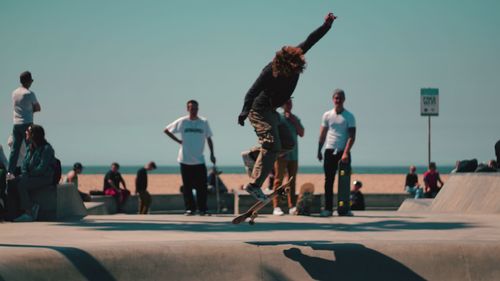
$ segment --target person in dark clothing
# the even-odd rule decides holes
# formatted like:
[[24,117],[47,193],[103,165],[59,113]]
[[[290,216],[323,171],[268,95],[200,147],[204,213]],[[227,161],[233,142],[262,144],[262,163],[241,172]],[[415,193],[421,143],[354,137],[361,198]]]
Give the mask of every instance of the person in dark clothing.
[[405,191],[410,194],[410,195],[416,199],[423,198],[423,190],[418,183],[418,176],[416,173],[416,167],[412,165],[409,170],[410,172],[406,175],[405,184]]
[[285,46],[277,52],[272,62],[266,65],[257,79],[246,94],[242,110],[238,117],[238,123],[242,126],[248,117],[259,139],[260,144],[259,153],[252,171],[250,183],[246,185],[245,189],[258,200],[265,201],[266,197],[261,188],[273,165],[279,153],[286,152],[294,147],[292,136],[285,125],[280,125],[279,115],[275,110],[289,100],[295,89],[301,72],[305,69],[306,62],[304,56],[310,48],[320,40],[329,30],[336,17],[330,12],[321,26],[311,33],[304,42],[295,47],[291,46]]
[[495,149],[496,161],[498,169],[500,169],[500,140],[498,140],[495,145]]
[[157,168],[155,162],[152,161],[147,163],[144,167],[140,168],[137,172],[135,183],[136,185],[136,189],[135,193],[139,195],[139,214],[147,214],[149,210],[152,200],[150,193],[147,190],[148,181],[147,172],[153,170]]
[[26,155],[22,165],[21,175],[15,178],[15,188],[19,196],[20,208],[23,212],[20,216],[13,220],[16,222],[28,222],[37,220],[39,205],[31,201],[30,192],[53,185],[54,175],[54,171],[53,164],[55,160],[55,151],[45,138],[45,133],[42,126],[31,124],[26,131],[26,137],[29,144],[27,148]]
[[[106,173],[103,186],[104,194],[112,196],[116,199],[117,203],[118,211],[122,211],[122,206],[130,195],[130,191],[127,189],[126,184],[123,178],[119,172],[119,167],[120,167],[118,163],[115,162],[111,164],[111,169]],[[120,183],[122,184],[123,188],[120,188]]]
[[350,196],[351,210],[365,210],[365,203],[364,196],[360,190],[362,187],[362,182],[360,181],[354,181],[353,184],[353,188],[351,189]]

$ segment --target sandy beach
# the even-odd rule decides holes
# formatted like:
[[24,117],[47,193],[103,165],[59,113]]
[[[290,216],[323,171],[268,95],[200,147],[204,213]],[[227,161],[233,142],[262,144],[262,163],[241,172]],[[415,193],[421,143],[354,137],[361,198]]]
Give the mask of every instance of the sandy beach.
[[[405,175],[401,174],[353,174],[351,180],[359,180],[363,182],[362,193],[404,193],[403,187],[405,179]],[[174,194],[179,192],[179,186],[183,183],[180,174],[151,174],[148,179],[149,183],[148,189],[151,194]],[[104,174],[83,174],[79,176],[80,190],[87,192],[91,190],[102,190]],[[315,193],[323,193],[323,188],[324,178],[323,174],[299,174],[297,178],[297,188],[308,181],[315,185]],[[220,177],[229,190],[234,189],[239,189],[240,186],[248,182],[248,177],[244,174],[222,174]],[[135,175],[127,174],[123,176],[128,188],[133,192],[135,191]],[[442,180],[446,183],[448,175],[441,175]],[[422,175],[419,175],[419,183],[422,184]]]

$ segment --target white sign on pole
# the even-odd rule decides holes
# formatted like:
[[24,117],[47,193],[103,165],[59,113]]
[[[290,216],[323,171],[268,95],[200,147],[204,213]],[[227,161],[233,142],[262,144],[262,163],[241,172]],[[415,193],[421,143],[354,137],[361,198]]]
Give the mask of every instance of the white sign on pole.
[[438,116],[439,114],[439,89],[435,88],[422,88],[421,91],[421,116]]

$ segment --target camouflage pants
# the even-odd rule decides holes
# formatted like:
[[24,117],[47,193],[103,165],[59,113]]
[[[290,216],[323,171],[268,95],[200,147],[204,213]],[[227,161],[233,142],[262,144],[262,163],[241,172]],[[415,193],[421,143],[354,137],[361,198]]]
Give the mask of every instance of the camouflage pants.
[[251,110],[248,117],[252,126],[253,126],[259,141],[261,147],[259,148],[260,152],[257,158],[252,172],[251,181],[253,185],[261,187],[272,168],[276,159],[279,154],[292,150],[295,145],[294,141],[289,130],[286,125],[281,123],[279,114],[274,110],[268,109],[270,110],[257,111]]

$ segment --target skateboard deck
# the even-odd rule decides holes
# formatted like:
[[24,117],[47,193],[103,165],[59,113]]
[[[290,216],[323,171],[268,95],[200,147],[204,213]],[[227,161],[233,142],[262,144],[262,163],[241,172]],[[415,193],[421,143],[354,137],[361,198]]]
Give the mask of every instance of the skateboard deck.
[[303,184],[300,189],[299,195],[297,200],[296,209],[294,215],[310,215],[313,201],[314,191],[314,184],[308,182]]
[[337,213],[340,215],[347,215],[350,210],[350,185],[351,171],[351,167],[350,163],[345,163],[339,160],[338,173],[338,192]]
[[257,216],[259,211],[269,203],[276,197],[282,195],[286,195],[289,190],[289,186],[294,177],[290,177],[288,181],[284,183],[280,186],[277,189],[267,196],[267,199],[264,201],[258,201],[252,206],[244,213],[238,216],[232,220],[232,224],[238,224],[244,221],[248,218],[250,218],[249,223],[251,226],[255,223],[254,221]]

